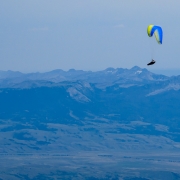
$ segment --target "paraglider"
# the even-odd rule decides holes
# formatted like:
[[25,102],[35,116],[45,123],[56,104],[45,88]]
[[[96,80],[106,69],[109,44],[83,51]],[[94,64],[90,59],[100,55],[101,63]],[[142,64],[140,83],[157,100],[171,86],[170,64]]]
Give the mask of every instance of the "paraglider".
[[[163,32],[161,27],[159,26],[153,25],[149,25],[147,28],[147,33],[149,37],[152,37],[154,35],[156,40],[158,44],[162,44],[163,36]],[[146,65],[151,65],[155,64],[156,61],[152,59],[152,61]]]

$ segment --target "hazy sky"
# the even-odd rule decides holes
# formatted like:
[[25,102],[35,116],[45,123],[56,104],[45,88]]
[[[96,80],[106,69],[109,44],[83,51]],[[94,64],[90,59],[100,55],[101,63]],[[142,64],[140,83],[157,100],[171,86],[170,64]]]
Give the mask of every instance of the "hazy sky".
[[[47,71],[55,69],[60,69],[67,70],[72,68],[77,69],[90,70],[94,71],[104,69],[108,67],[115,67],[130,68],[136,65],[140,67],[149,69],[151,71],[161,69],[180,69],[180,34],[180,1],[174,0],[94,0],[20,0],[16,1],[12,0],[2,0],[0,7],[0,70],[17,70],[23,72]],[[163,45],[156,44],[154,39],[148,37],[146,29],[149,24],[160,25],[163,29],[164,34]],[[151,60],[151,51],[154,46],[153,56],[157,63],[149,68],[146,64]]]

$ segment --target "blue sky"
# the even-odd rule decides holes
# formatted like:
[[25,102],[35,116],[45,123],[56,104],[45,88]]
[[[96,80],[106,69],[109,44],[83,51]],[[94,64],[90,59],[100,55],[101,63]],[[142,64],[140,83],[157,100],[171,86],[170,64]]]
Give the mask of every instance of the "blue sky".
[[[179,9],[180,5],[180,1],[174,0],[169,1],[165,0],[153,0],[149,1],[141,0],[57,0],[20,0],[16,1],[10,0],[1,1],[0,12],[0,21],[1,25],[0,32],[0,61],[1,65],[0,70],[17,70],[23,72],[33,72],[38,71],[42,72],[57,69],[67,70],[72,68],[76,69],[91,70],[93,71],[102,70],[108,67],[120,68],[130,68],[136,65],[142,68],[146,68],[157,73],[162,71],[178,73],[180,68],[180,52],[179,47],[180,37],[178,32],[180,32],[180,13]],[[154,38],[148,38],[146,30],[149,24],[160,25],[163,29],[164,34],[163,45],[157,45]],[[153,48],[153,56],[157,63],[149,68],[146,64],[151,60],[152,50]]]

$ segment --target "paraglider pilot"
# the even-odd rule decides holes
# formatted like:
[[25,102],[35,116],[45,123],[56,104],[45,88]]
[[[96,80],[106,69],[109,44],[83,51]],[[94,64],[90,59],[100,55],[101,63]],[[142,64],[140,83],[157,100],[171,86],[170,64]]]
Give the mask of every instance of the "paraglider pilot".
[[152,59],[152,61],[146,65],[149,65],[147,66],[155,64],[156,61]]

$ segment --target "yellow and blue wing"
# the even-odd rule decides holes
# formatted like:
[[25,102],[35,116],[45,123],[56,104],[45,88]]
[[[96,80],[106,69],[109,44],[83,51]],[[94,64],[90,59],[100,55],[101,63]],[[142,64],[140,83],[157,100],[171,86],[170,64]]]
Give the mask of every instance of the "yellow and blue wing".
[[149,25],[147,29],[147,33],[149,37],[152,37],[154,35],[156,39],[159,44],[162,44],[163,36],[163,32],[161,27],[160,26],[150,25]]

